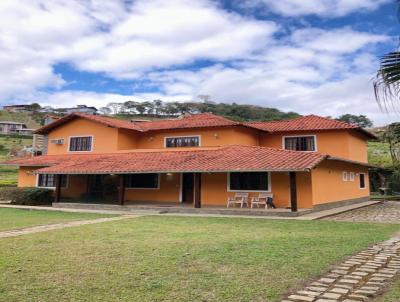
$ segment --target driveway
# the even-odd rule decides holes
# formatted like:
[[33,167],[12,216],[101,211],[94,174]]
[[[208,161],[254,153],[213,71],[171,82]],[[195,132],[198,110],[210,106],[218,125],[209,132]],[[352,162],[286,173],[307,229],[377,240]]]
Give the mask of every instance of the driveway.
[[361,222],[389,223],[400,223],[400,202],[394,201],[387,201],[385,202],[353,210],[335,215],[324,218],[322,220],[340,221]]

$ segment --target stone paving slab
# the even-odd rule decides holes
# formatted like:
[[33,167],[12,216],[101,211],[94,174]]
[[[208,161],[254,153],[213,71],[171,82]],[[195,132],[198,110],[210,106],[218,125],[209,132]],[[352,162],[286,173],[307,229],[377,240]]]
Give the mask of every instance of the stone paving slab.
[[20,229],[14,230],[4,231],[0,232],[0,238],[12,237],[35,233],[66,228],[79,226],[100,223],[112,221],[115,221],[132,218],[139,217],[139,215],[124,215],[122,216],[113,217],[107,218],[101,218],[89,220],[84,220],[67,222],[55,224],[42,225]]
[[387,201],[376,204],[346,212],[340,213],[339,214],[323,218],[322,220],[340,221],[357,222],[363,222],[386,223],[400,223],[400,202],[396,201]]
[[303,289],[289,295],[282,301],[291,302],[299,302],[303,301],[314,302],[353,302],[368,301],[384,291],[388,284],[390,284],[394,278],[398,276],[400,272],[400,233],[392,238],[379,244],[373,246],[348,258],[343,262],[335,267],[325,275],[311,283]]

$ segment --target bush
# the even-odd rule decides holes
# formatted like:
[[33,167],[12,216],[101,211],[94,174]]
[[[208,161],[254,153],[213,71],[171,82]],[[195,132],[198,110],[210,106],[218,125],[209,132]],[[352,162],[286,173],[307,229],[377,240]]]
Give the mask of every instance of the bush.
[[400,170],[395,170],[391,176],[390,175],[389,182],[389,187],[392,194],[399,194],[400,192]]
[[30,187],[19,188],[17,187],[4,187],[0,189],[0,200],[11,201],[12,204],[23,205],[44,205],[51,204],[52,200],[53,191],[49,189]]

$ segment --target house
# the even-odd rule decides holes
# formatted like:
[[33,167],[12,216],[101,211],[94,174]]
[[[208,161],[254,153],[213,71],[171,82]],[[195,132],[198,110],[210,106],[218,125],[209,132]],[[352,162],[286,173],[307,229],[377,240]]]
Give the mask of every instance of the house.
[[3,110],[10,112],[16,113],[21,112],[30,112],[32,107],[32,105],[25,104],[21,105],[23,104],[19,105],[13,105],[3,106]]
[[54,112],[64,114],[70,114],[76,112],[81,113],[92,114],[96,114],[97,110],[98,112],[97,108],[93,107],[89,107],[85,105],[77,105],[76,107],[68,108],[58,108],[53,110]]
[[367,200],[369,196],[368,164],[367,159],[367,140],[376,138],[371,134],[358,126],[318,116],[311,115],[285,121],[240,123],[209,113],[186,116],[178,119],[142,122],[129,122],[103,116],[73,113],[55,121],[37,130],[37,134],[45,135],[48,143],[46,155],[8,162],[19,167],[18,186],[23,187],[35,186],[55,188],[55,202],[61,199],[87,201],[117,201],[121,204],[160,203],[180,205],[191,204],[195,207],[225,206],[228,198],[239,192],[248,192],[252,198],[262,192],[272,192],[275,205],[279,208],[302,209],[318,207],[328,207]]
[[28,129],[26,125],[24,123],[9,121],[0,121],[0,134],[15,134],[28,135],[32,135],[32,134],[35,129]]

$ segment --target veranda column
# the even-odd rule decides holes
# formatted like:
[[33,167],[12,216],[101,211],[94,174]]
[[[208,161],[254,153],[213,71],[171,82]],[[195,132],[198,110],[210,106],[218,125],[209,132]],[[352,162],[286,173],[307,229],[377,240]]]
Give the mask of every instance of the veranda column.
[[290,186],[290,192],[291,210],[293,212],[297,212],[298,209],[297,204],[297,188],[296,177],[296,173],[294,172],[289,172]]
[[194,208],[201,208],[201,173],[194,173],[194,204],[193,202]]
[[119,189],[118,200],[120,205],[124,205],[125,193],[125,179],[124,175],[120,175],[119,178]]
[[61,191],[61,175],[57,174],[56,176],[55,174],[55,191],[54,202],[58,203],[59,201],[60,203]]

